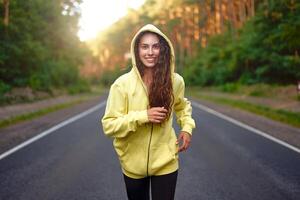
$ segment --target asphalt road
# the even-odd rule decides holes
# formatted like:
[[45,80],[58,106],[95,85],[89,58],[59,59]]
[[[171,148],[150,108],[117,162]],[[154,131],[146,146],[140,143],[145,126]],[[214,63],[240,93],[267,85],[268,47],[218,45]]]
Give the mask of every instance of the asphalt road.
[[[193,114],[197,127],[193,135],[191,148],[186,152],[180,154],[180,167],[175,199],[181,200],[281,200],[300,199],[300,154],[285,147],[211,114],[194,107]],[[125,187],[120,167],[110,139],[104,136],[99,120],[104,112],[104,106],[94,112],[61,128],[6,157],[0,161],[0,200],[7,200],[119,200],[126,199]]]

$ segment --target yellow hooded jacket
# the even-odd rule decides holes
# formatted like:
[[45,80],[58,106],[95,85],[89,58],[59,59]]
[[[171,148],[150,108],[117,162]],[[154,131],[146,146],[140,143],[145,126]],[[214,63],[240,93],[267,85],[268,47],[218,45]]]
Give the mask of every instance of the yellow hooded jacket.
[[148,121],[147,109],[149,109],[149,105],[147,88],[143,82],[136,65],[134,50],[134,46],[137,35],[144,31],[149,31],[157,33],[166,39],[171,49],[171,55],[173,58],[171,64],[171,68],[174,98],[173,111],[175,111],[177,122],[180,126],[182,131],[192,134],[192,129],[195,128],[195,123],[191,116],[192,112],[192,108],[190,102],[184,96],[184,91],[185,87],[183,78],[178,74],[174,72],[174,49],[169,39],[157,28],[153,25],[149,24],[141,28],[134,37],[131,43],[132,67],[131,71],[119,77],[111,86],[107,102],[105,113],[102,119],[103,130],[106,135],[114,138],[114,147],[120,161],[123,173],[132,178],[141,178],[153,175],[162,175],[174,172],[178,169],[178,145],[176,145],[177,138],[172,125],[173,112],[168,120],[160,124],[154,124]]

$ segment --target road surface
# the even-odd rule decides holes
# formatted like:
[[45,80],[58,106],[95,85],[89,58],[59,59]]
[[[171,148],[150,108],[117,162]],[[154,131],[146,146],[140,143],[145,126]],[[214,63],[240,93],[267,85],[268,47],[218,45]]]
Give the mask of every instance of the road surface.
[[[175,199],[180,200],[252,200],[256,199],[263,200],[293,200],[300,199],[300,157],[299,153],[221,118],[205,111],[193,106],[193,114],[197,127],[193,132],[192,145],[188,151],[180,154],[180,166]],[[118,160],[112,145],[112,140],[103,135],[100,119],[104,112],[104,104],[89,114],[59,128],[47,135],[24,147],[0,160],[0,200],[7,200],[103,200],[119,200],[126,199],[125,187]]]

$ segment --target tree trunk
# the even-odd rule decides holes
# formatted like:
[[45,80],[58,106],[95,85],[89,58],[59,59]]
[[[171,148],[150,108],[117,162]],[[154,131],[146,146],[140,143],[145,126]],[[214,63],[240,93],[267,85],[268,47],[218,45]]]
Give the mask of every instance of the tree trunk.
[[234,5],[234,0],[229,0],[228,3],[228,8],[227,12],[229,12],[228,14],[230,17],[230,22],[231,26],[230,28],[234,38],[236,38],[235,31],[235,30],[237,27],[236,11],[236,9]]
[[254,16],[255,13],[254,0],[247,0],[246,4],[247,10],[247,17],[248,19]]
[[239,19],[238,28],[243,27],[241,26],[245,23],[246,19],[245,3],[244,1],[243,1],[239,1],[238,3],[239,15]]
[[223,11],[222,6],[223,8],[222,4],[223,4],[222,0],[219,0],[218,3],[219,18],[219,29],[220,33],[223,33],[224,29],[223,27],[224,23]]
[[9,22],[9,0],[3,0],[4,8],[4,25],[7,26],[8,26]]

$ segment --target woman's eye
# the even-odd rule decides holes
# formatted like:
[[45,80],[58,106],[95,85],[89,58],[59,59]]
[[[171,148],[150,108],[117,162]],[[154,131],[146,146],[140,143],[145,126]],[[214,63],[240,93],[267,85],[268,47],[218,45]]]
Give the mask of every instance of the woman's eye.
[[156,49],[160,49],[160,46],[158,45],[154,45],[153,48]]

